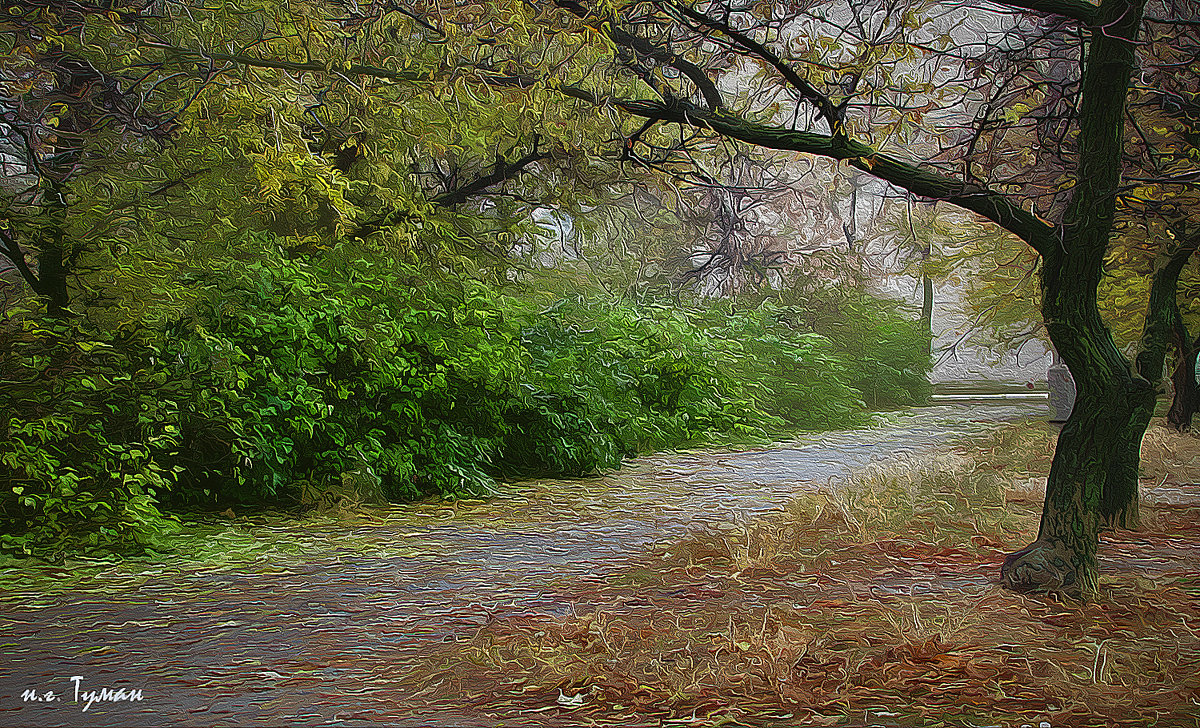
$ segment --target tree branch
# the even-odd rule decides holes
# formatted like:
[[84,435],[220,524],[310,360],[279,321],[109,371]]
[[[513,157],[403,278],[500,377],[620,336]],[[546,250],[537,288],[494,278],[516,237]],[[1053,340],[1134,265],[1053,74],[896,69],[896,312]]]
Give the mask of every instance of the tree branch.
[[[551,157],[550,153],[538,151],[539,138],[535,138],[532,152],[509,164],[499,157],[492,172],[440,195],[430,198],[430,202],[441,207],[449,207],[464,202],[469,198],[482,192],[488,188],[516,176],[532,163]],[[352,233],[352,237],[365,238],[391,224],[410,217],[409,213],[399,213],[395,210],[391,210],[358,226],[356,230]]]
[[1156,263],[1151,279],[1151,288],[1140,348],[1136,360],[1138,374],[1152,383],[1157,385],[1162,378],[1166,352],[1168,347],[1174,318],[1180,316],[1176,298],[1179,277],[1188,260],[1200,245],[1200,235],[1193,235],[1190,239],[1186,238],[1175,250],[1162,253]]
[[664,4],[694,22],[720,32],[768,63],[778,71],[783,78],[797,90],[802,97],[814,105],[829,125],[831,132],[837,133],[835,126],[839,115],[836,108],[830,99],[804,78],[790,65],[785,62],[776,54],[744,33],[732,27],[726,22],[717,20],[697,11],[678,0],[665,0]]
[[[654,60],[677,70],[688,78],[698,89],[710,109],[716,110],[724,108],[721,95],[712,79],[708,77],[704,70],[682,56],[657,46],[650,41],[631,32],[619,28],[614,21],[606,21],[600,26],[614,43],[632,50],[638,55]],[[573,0],[555,0],[556,5],[582,19],[586,19],[590,12],[583,5]]]
[[28,266],[24,253],[15,239],[7,228],[0,227],[0,254],[11,261],[21,276],[34,292],[41,295],[43,291],[41,282]]
[[405,81],[414,82],[431,79],[433,74],[413,71],[398,71],[362,64],[352,64],[342,67],[332,63],[328,64],[316,61],[296,62],[277,59],[263,59],[250,56],[197,50],[174,46],[155,44],[149,44],[174,56],[198,60],[226,62],[249,67],[278,69],[299,73],[308,72],[354,76],[365,76],[395,81]]
[[1041,13],[1060,16],[1073,19],[1085,25],[1094,25],[1097,19],[1097,6],[1083,0],[987,0],[989,3],[1015,9],[1030,10]]
[[670,106],[650,101],[619,100],[610,102],[634,115],[710,130],[715,133],[762,147],[813,154],[837,160],[845,160],[853,167],[922,197],[949,202],[978,214],[1014,234],[1044,255],[1057,244],[1056,227],[1020,207],[1005,195],[927,168],[922,168],[896,159],[854,140],[802,131],[789,130],[750,122],[726,113],[715,113],[692,107]]
[[537,141],[535,138],[534,149],[530,153],[512,163],[506,163],[502,158],[498,158],[497,163],[493,171],[455,189],[433,198],[432,203],[441,206],[450,206],[462,203],[470,197],[481,192],[489,187],[514,177],[529,165],[540,160],[549,158],[549,154],[545,152],[539,152],[537,148]]
[[[846,138],[778,128],[746,121],[721,110],[710,111],[688,104],[602,98],[575,85],[550,84],[558,93],[596,105],[611,104],[635,116],[709,130],[722,135],[764,147],[808,153],[849,162],[852,166],[919,196],[946,201],[976,213],[1016,235],[1044,256],[1057,245],[1056,227],[1020,207],[1005,195],[946,175],[897,160],[868,146]],[[332,72],[328,66],[315,62],[297,63],[223,54],[207,54],[178,49],[185,54],[256,66],[301,71]],[[419,80],[429,78],[426,74],[390,71],[370,66],[356,65],[335,71],[347,75],[362,75],[403,80]],[[521,88],[533,87],[540,79],[523,75],[488,75],[483,80],[490,84]],[[443,196],[447,205],[461,200],[453,193],[447,193]],[[482,185],[471,192],[477,192],[489,185]],[[371,225],[360,226],[360,233]],[[373,222],[379,224],[385,217]]]
[[178,178],[164,183],[147,193],[147,196],[151,197],[164,194],[168,191],[180,185],[184,184],[191,179],[211,171],[211,168],[203,168],[199,170],[189,172]]

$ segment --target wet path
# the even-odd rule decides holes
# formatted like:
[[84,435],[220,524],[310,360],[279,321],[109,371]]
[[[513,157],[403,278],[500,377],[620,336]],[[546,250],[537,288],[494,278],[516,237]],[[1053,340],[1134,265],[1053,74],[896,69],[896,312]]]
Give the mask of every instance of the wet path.
[[[519,483],[489,501],[398,508],[344,522],[333,520],[287,524],[245,519],[203,535],[197,550],[221,557],[202,566],[179,557],[19,567],[36,579],[24,582],[9,570],[0,599],[0,725],[268,725],[453,724],[486,722],[479,711],[443,699],[432,713],[416,705],[399,685],[432,643],[466,638],[491,619],[529,613],[564,613],[587,583],[600,583],[629,556],[654,543],[674,540],[693,528],[726,523],[778,507],[799,489],[820,487],[853,467],[942,444],[995,422],[1038,414],[1043,405],[940,406],[921,409],[873,429],[809,436],[775,449],[748,452],[677,454],[640,458],[610,478]],[[142,702],[95,703],[85,712],[74,700],[78,691],[141,688]],[[45,703],[21,699],[29,688],[56,698]],[[452,698],[453,685],[438,689]]]

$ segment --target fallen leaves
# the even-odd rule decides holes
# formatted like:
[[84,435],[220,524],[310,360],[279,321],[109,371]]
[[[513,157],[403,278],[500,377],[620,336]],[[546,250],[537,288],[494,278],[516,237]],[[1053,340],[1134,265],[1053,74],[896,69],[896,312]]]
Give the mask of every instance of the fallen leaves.
[[[1030,508],[981,532],[984,522],[946,510],[935,532],[924,518],[887,524],[880,535],[869,538],[851,521],[829,514],[855,512],[815,505],[812,511],[768,517],[738,530],[696,534],[628,567],[659,575],[655,581],[614,578],[574,597],[578,615],[542,618],[530,624],[498,623],[484,629],[478,639],[505,638],[490,667],[497,675],[530,658],[530,679],[546,684],[587,685],[591,692],[582,710],[590,722],[615,725],[662,716],[664,725],[760,724],[778,720],[797,725],[853,724],[873,716],[906,724],[963,724],[949,719],[996,725],[1109,726],[1200,722],[1195,696],[1200,688],[1200,595],[1194,572],[1200,564],[1200,528],[1109,535],[1102,554],[1109,574],[1099,599],[1080,605],[1004,592],[992,583],[998,554],[1018,549],[1036,528],[1036,509]],[[1173,526],[1200,521],[1199,497],[1186,505],[1165,504],[1162,517],[1147,503],[1147,519]],[[733,570],[751,545],[771,557],[768,565]],[[1158,563],[1155,580],[1136,576],[1151,558]]]

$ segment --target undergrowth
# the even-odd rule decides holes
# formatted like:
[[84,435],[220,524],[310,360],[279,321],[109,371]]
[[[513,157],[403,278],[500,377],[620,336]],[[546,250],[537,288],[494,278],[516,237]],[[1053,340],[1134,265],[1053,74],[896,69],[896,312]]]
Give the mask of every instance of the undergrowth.
[[713,302],[634,303],[589,288],[503,289],[470,277],[402,262],[363,258],[349,247],[312,260],[289,255],[268,236],[254,241],[261,258],[189,273],[173,290],[181,298],[142,318],[46,316],[32,299],[12,308],[0,325],[0,502],[0,549],[19,554],[48,556],[161,549],[181,513],[249,507],[324,508],[335,502],[406,501],[488,495],[499,480],[538,475],[577,477],[613,469],[633,453],[709,443],[763,442],[797,430],[845,427],[864,422],[864,392],[857,384],[848,341],[884,337],[891,343],[869,359],[878,389],[895,398],[922,396],[929,361],[925,336],[901,325],[895,304],[860,302],[843,314],[833,337],[802,323],[797,309],[768,301],[735,309]]

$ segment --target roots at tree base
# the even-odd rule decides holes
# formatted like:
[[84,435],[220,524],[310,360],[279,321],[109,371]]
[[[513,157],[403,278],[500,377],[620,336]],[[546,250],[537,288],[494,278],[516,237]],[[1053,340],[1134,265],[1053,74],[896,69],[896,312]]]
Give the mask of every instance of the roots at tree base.
[[1001,569],[1001,585],[1017,591],[1056,593],[1078,598],[1095,592],[1098,584],[1097,550],[1100,527],[1134,528],[1139,520],[1138,475],[1141,443],[1154,405],[1153,390],[1143,382],[1127,381],[1097,396],[1095,390],[1082,392],[1071,415],[1060,434],[1049,476],[1038,538],[1032,544],[1008,556]]
[[1063,541],[1047,541],[1039,540],[1008,556],[1001,567],[1001,583],[1004,587],[1021,592],[1045,592],[1062,594],[1075,598],[1082,598],[1084,594],[1096,590],[1097,576],[1094,564],[1089,567],[1077,562],[1077,558]]

